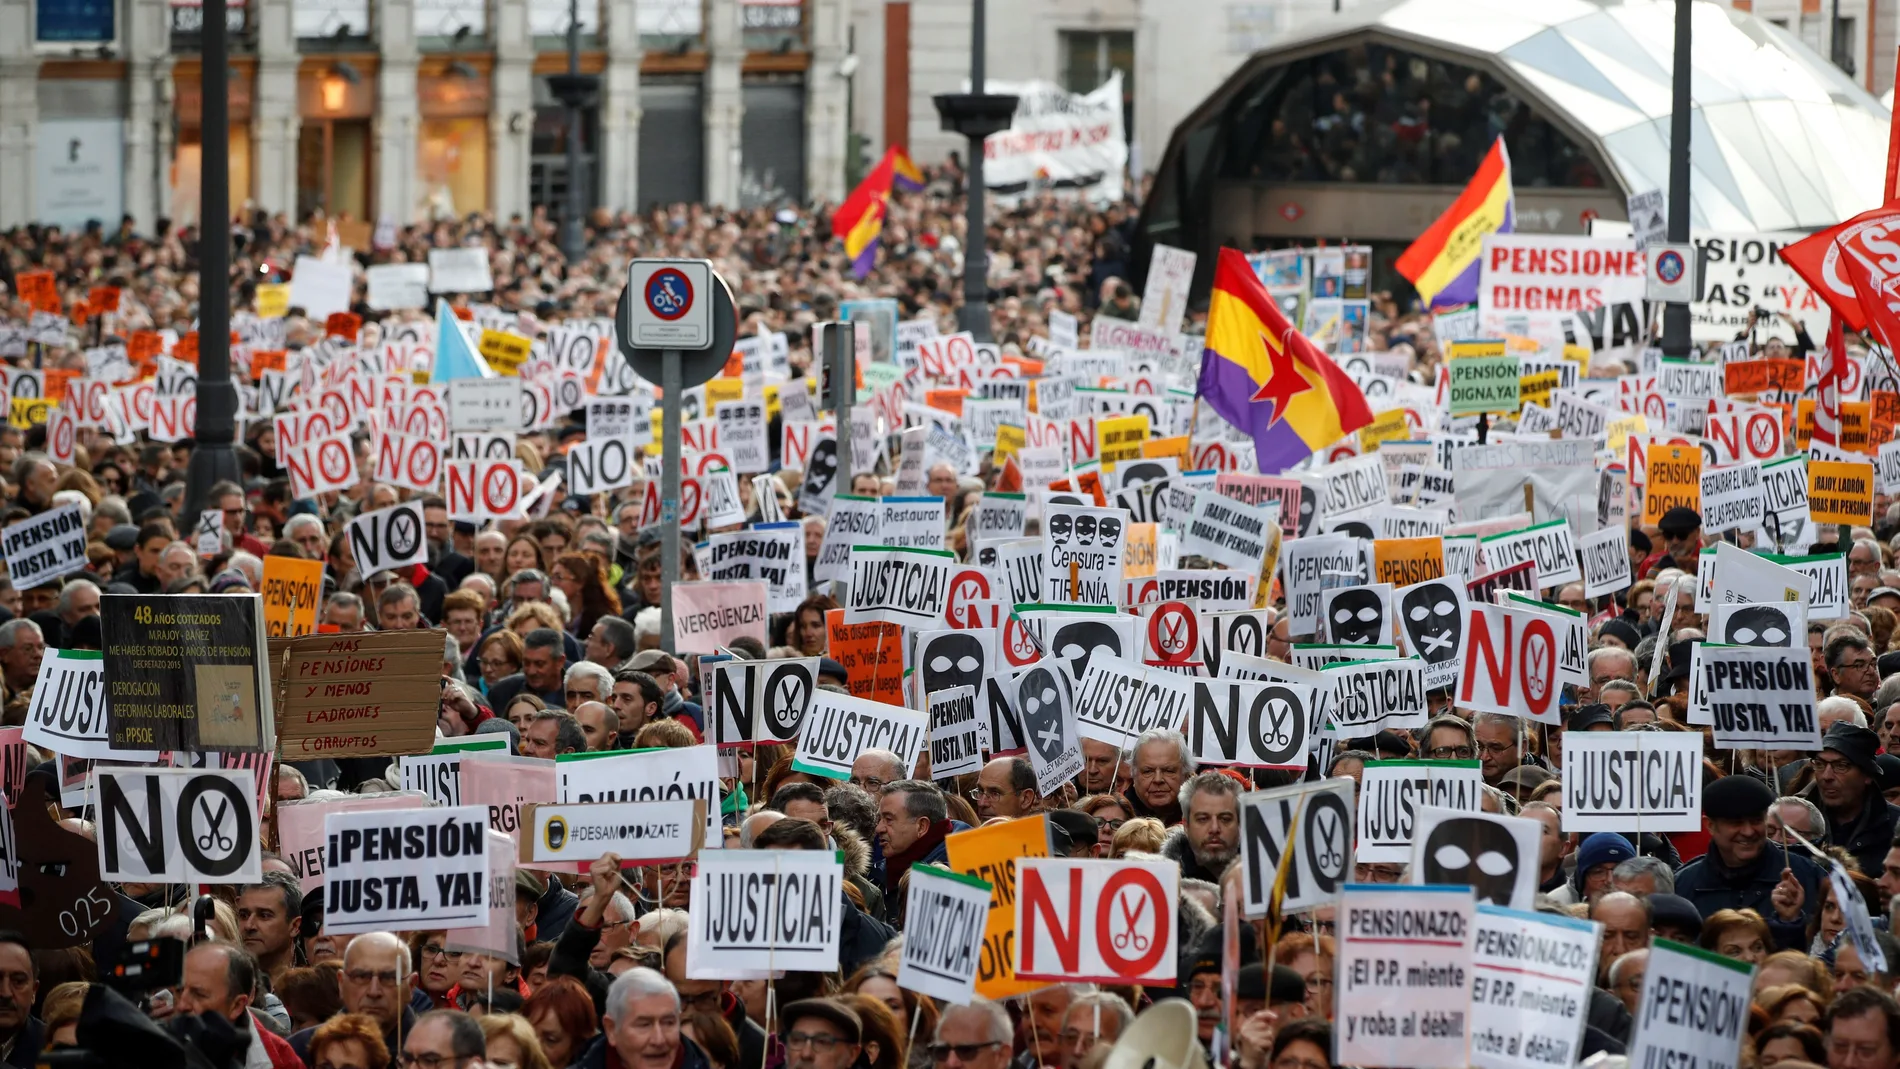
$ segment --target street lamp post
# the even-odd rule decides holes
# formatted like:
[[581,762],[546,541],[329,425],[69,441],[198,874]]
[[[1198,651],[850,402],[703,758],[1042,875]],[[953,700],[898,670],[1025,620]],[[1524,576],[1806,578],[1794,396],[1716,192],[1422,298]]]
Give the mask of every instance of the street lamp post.
[[986,0],[972,0],[971,92],[962,94],[944,94],[934,97],[943,129],[965,135],[969,142],[966,175],[967,222],[964,249],[964,303],[958,314],[959,329],[970,331],[977,341],[986,342],[993,340],[987,301],[984,157],[985,139],[991,134],[1008,128],[1018,101],[1017,96],[985,93]]
[[584,205],[581,166],[581,145],[583,126],[583,110],[591,100],[597,87],[598,77],[579,73],[579,47],[578,0],[569,0],[569,26],[567,34],[568,65],[566,74],[551,76],[549,82],[552,93],[567,109],[566,167],[567,173],[566,202],[561,230],[561,246],[571,270],[576,269],[584,254],[583,223]]
[[[1675,0],[1675,13],[1667,204],[1667,241],[1676,245],[1688,244],[1690,237],[1691,194],[1690,185],[1690,146],[1692,107],[1691,84],[1691,18],[1692,0]],[[1687,357],[1691,351],[1689,306],[1685,303],[1671,302],[1664,306],[1662,348],[1665,355],[1674,358]]]
[[202,37],[203,79],[199,264],[198,369],[196,384],[194,447],[187,469],[184,523],[194,526],[212,485],[224,480],[238,481],[243,477],[233,445],[239,397],[231,376],[230,339],[230,233],[227,0],[204,0]]

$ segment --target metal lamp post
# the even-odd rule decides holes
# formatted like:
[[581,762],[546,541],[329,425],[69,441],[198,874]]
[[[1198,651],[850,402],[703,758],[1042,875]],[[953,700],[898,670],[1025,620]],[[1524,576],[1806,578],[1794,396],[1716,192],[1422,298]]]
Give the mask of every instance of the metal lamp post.
[[584,255],[583,215],[585,210],[581,174],[581,144],[583,128],[583,109],[591,102],[598,87],[598,77],[579,72],[579,45],[578,0],[569,0],[570,22],[567,35],[568,67],[566,74],[550,76],[549,83],[552,93],[567,109],[566,167],[567,171],[566,201],[561,230],[561,246],[571,270],[576,268]]
[[958,314],[958,327],[971,332],[978,342],[993,341],[987,300],[984,153],[985,138],[1009,127],[1019,99],[1015,96],[985,93],[986,0],[973,0],[971,75],[970,93],[937,95],[933,98],[944,130],[964,134],[969,141],[966,174],[967,217],[964,274],[964,303]]
[[[1676,245],[1688,244],[1690,237],[1691,191],[1690,187],[1691,87],[1691,18],[1692,0],[1675,0],[1675,13],[1667,203],[1667,241]],[[1689,306],[1685,303],[1671,302],[1664,306],[1662,348],[1665,355],[1674,358],[1687,357],[1691,351]]]
[[198,324],[199,353],[196,398],[195,444],[187,469],[184,523],[193,524],[205,504],[210,487],[223,480],[239,481],[243,477],[234,448],[239,397],[231,376],[230,339],[230,294],[229,87],[226,0],[205,0],[203,7],[202,50],[203,57],[202,158],[199,259],[200,289]]

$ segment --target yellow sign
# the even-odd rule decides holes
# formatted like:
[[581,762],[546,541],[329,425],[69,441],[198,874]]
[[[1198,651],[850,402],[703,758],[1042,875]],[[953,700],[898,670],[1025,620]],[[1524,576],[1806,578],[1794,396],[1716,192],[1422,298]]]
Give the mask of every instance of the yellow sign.
[[1016,864],[1020,857],[1049,857],[1047,817],[1038,815],[951,834],[944,840],[949,868],[989,882],[992,888],[990,906],[976,982],[976,993],[994,1000],[1035,990],[1048,985],[1016,980],[1014,973],[1015,945],[1015,899],[1017,883]]
[[11,398],[10,422],[14,427],[24,430],[36,425],[44,425],[47,421],[50,405],[48,401],[42,398],[17,398]]
[[1127,528],[1123,560],[1124,565],[1123,574],[1125,579],[1145,578],[1156,575],[1158,547],[1158,524],[1150,523],[1130,523]]
[[1407,440],[1411,434],[1403,409],[1392,409],[1375,414],[1371,423],[1360,429],[1358,433],[1362,452],[1371,452],[1382,442]]
[[1550,395],[1552,390],[1561,386],[1562,372],[1553,369],[1520,376],[1519,390],[1521,403],[1535,403],[1542,407],[1550,407]]
[[1808,463],[1808,500],[1810,517],[1815,524],[1871,525],[1873,518],[1874,469],[1872,463],[1858,462],[1826,461],[1810,459]]
[[1695,446],[1665,445],[1651,445],[1646,455],[1647,464],[1643,520],[1644,525],[1659,524],[1662,518],[1671,508],[1682,507],[1699,512],[1702,450]]
[[779,388],[776,383],[763,385],[763,395],[766,405],[767,420],[778,417],[781,409],[778,393]]
[[710,418],[713,414],[715,406],[720,403],[742,400],[745,395],[745,385],[743,379],[737,378],[717,377],[707,381],[705,385],[706,395],[706,406],[702,418]]
[[261,593],[268,638],[295,637],[315,633],[324,571],[324,562],[271,555],[265,557]]
[[996,430],[996,444],[993,452],[995,460],[999,463],[1026,447],[1026,428],[1004,424],[999,424]]
[[1565,344],[1562,349],[1562,358],[1583,365],[1587,365],[1590,355],[1590,350],[1583,346],[1572,344]]
[[1373,543],[1376,581],[1399,587],[1443,577],[1445,572],[1442,536],[1426,536],[1422,537],[1395,539],[1375,539]]
[[1648,431],[1646,418],[1640,414],[1630,414],[1608,421],[1606,425],[1607,448],[1618,455],[1625,455],[1628,436],[1632,434],[1642,434]]
[[1145,415],[1128,415],[1097,420],[1098,455],[1103,471],[1111,471],[1114,464],[1122,460],[1139,458],[1142,454],[1142,446],[1149,436],[1149,418]]
[[1142,457],[1151,459],[1173,456],[1179,460],[1179,470],[1187,470],[1190,466],[1190,436],[1182,435],[1164,438],[1151,438],[1142,444]]
[[1278,523],[1267,523],[1266,530],[1268,545],[1263,557],[1252,608],[1263,609],[1272,607],[1277,563],[1283,547],[1283,533]]
[[254,305],[257,316],[262,319],[283,318],[289,309],[290,286],[287,282],[278,284],[261,284],[256,287]]
[[524,336],[508,332],[485,328],[481,332],[478,347],[480,353],[498,374],[517,377],[521,365],[529,359],[532,347],[532,340]]
[[1466,357],[1499,357],[1508,355],[1506,341],[1502,339],[1455,341],[1448,346],[1446,351],[1448,360]]

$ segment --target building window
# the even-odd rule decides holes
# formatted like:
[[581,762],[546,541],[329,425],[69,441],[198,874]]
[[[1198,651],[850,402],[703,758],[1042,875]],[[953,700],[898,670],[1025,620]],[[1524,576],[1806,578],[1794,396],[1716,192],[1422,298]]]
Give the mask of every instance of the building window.
[[1124,131],[1133,131],[1132,109],[1135,90],[1135,47],[1133,31],[1064,31],[1060,34],[1062,87],[1072,93],[1088,93],[1102,86],[1116,70],[1122,71]]
[[296,37],[305,42],[328,39],[359,44],[370,36],[371,30],[369,0],[299,0],[292,7],[293,28]]
[[703,43],[704,22],[702,0],[643,0],[635,9],[636,28],[644,48],[661,51],[686,52]]
[[39,42],[57,44],[110,44],[116,41],[115,0],[38,0],[36,37]]

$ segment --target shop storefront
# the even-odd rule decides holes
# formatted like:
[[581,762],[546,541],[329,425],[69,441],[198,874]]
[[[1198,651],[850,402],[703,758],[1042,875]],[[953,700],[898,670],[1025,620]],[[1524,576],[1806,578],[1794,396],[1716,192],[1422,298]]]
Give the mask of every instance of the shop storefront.
[[[40,222],[76,229],[95,219],[109,231],[116,228],[124,211],[127,174],[124,154],[127,95],[122,63],[96,63],[71,67],[50,63],[43,69],[40,84],[34,184],[34,218]],[[118,77],[94,77],[90,75],[111,73]]]
[[459,217],[488,210],[490,203],[490,140],[489,119],[492,103],[490,56],[461,59],[432,58],[425,61],[417,82],[421,120],[418,144],[419,190],[431,217]]
[[372,123],[375,101],[376,57],[370,55],[305,58],[299,73],[299,107],[301,119],[297,158],[297,209],[300,217],[317,211],[332,217],[372,222],[370,188],[374,168]]
[[[169,171],[168,215],[180,224],[197,221],[202,185],[202,62],[195,56],[178,58],[173,69],[174,94],[177,138]],[[230,66],[228,99],[229,145],[228,173],[231,209],[239,212],[252,197],[251,161],[252,155],[251,123],[254,94],[255,60],[249,57],[234,60]]]

